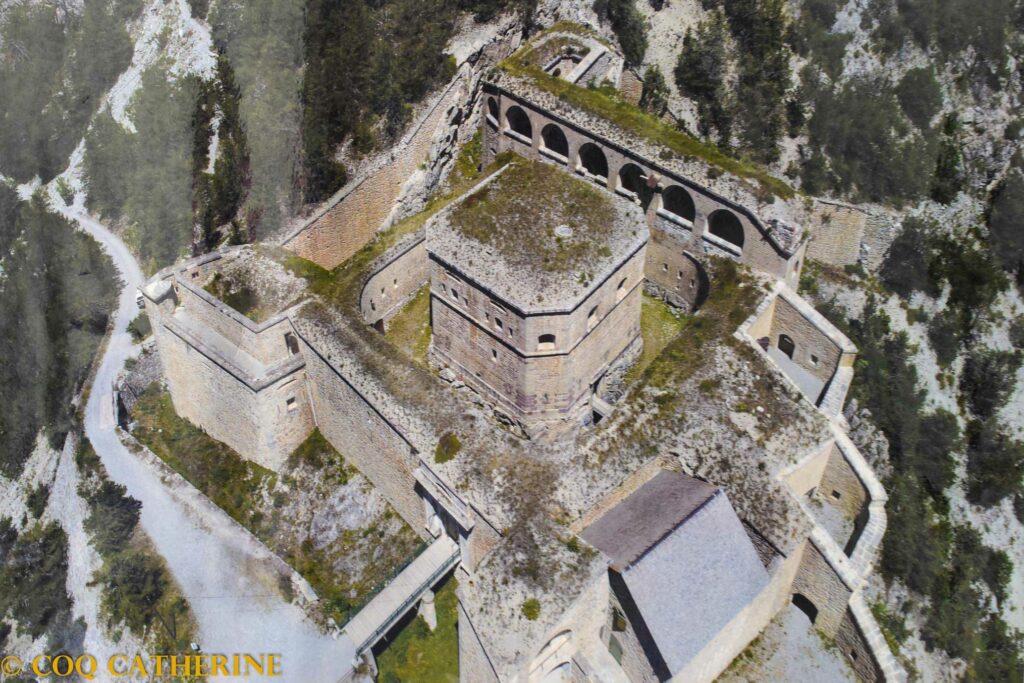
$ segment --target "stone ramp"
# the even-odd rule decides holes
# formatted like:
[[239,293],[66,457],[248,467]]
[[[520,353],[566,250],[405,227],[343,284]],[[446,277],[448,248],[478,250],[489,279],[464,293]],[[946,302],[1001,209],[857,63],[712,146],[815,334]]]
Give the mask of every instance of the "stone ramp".
[[396,577],[348,622],[342,631],[356,646],[357,655],[369,648],[389,630],[435,585],[437,581],[457,565],[460,558],[460,548],[450,537],[442,536],[437,539]]

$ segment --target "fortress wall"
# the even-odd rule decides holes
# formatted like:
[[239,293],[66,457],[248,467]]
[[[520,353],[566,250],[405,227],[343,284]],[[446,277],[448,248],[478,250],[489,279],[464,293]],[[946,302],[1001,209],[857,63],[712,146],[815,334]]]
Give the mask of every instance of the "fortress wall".
[[666,231],[655,227],[651,233],[651,239],[648,244],[644,275],[652,290],[659,296],[672,305],[689,310],[697,307],[706,297],[710,288],[710,282],[703,265],[687,250],[690,245],[688,239],[680,239],[676,230]]
[[461,593],[465,590],[461,585],[459,591],[458,614],[459,674],[459,683],[498,683],[499,679],[487,654],[484,646],[469,614],[464,606]]
[[844,457],[837,446],[833,444],[818,487],[817,496],[843,512],[848,518],[855,519],[862,514],[869,500],[868,491],[857,474]]
[[844,614],[835,638],[836,644],[847,659],[848,664],[853,668],[855,673],[860,680],[874,683],[884,681],[885,677],[872,649],[851,610],[847,609]]
[[409,525],[423,538],[428,538],[423,504],[415,489],[416,482],[413,473],[417,463],[411,447],[391,423],[386,420],[319,352],[302,339],[301,348],[306,360],[306,370],[317,423],[323,436],[381,492]]
[[[457,285],[439,262],[433,262],[432,301],[433,338],[432,349],[437,358],[454,369],[462,379],[518,417],[523,412],[549,413],[548,418],[559,420],[582,399],[589,399],[591,383],[639,336],[640,297],[644,254],[642,248],[569,314],[523,316],[510,309],[505,309],[502,332],[486,321],[485,310],[495,317],[496,309],[487,293],[477,289],[467,280]],[[554,334],[556,338],[555,354],[539,356],[523,356],[538,353],[538,337],[543,334]],[[459,301],[455,303],[439,285],[443,282],[459,287]],[[602,317],[592,331],[587,330],[589,312],[596,305]],[[618,302],[618,285],[625,277],[627,295]]]
[[379,268],[369,278],[364,285],[360,295],[360,309],[364,320],[371,325],[381,319],[386,323],[403,308],[429,280],[429,258],[427,254],[425,239],[421,238],[409,244],[402,244],[393,253],[389,252]]
[[766,628],[769,623],[790,601],[791,589],[801,566],[801,554],[799,550],[778,564],[771,575],[767,586],[704,646],[700,653],[691,660],[690,664],[675,676],[672,680],[690,683],[702,683],[714,681],[745,648]]
[[[505,151],[513,151],[528,158],[537,159],[564,166],[570,171],[582,175],[607,190],[641,203],[647,211],[652,228],[656,226],[656,215],[661,206],[661,191],[674,184],[686,191],[694,203],[695,212],[689,249],[696,253],[714,254],[736,259],[760,271],[784,280],[793,286],[797,284],[803,260],[805,246],[794,249],[794,253],[786,254],[771,243],[746,210],[714,195],[704,188],[673,173],[653,161],[642,158],[504,91],[484,91],[484,107],[492,99],[499,110],[498,126],[484,116],[484,162],[489,162],[495,154]],[[738,248],[709,233],[709,222],[718,211],[726,211],[738,220],[744,235],[742,248]],[[629,164],[638,166],[645,177],[658,176],[658,183],[649,196],[638,197],[621,188],[620,171]],[[580,156],[581,148],[588,143],[597,146],[605,157],[608,168],[607,179],[585,173]],[[558,126],[567,140],[568,153],[565,157],[549,154],[542,142],[542,130],[549,125]],[[531,136],[529,140],[509,130],[507,112],[512,107],[519,107],[526,113],[531,125]]]
[[812,540],[805,543],[799,570],[793,583],[792,592],[802,594],[819,610],[814,625],[827,636],[835,637],[846,611],[852,593]]
[[[768,335],[773,346],[778,347],[780,335],[787,334],[796,345],[792,358],[795,363],[808,372],[821,380],[828,381],[840,365],[841,348],[811,320],[807,318],[785,297],[779,296],[776,301]],[[817,363],[812,359],[816,357]]]
[[784,480],[798,497],[802,497],[821,484],[823,474],[836,448],[834,442],[830,442],[817,453],[800,463],[784,476]]
[[808,249],[808,257],[821,262],[840,267],[857,263],[861,253],[861,244],[865,234],[865,226],[869,214],[860,207],[816,199],[813,210],[814,223],[817,227],[812,235]]
[[323,207],[297,231],[284,240],[283,246],[325,268],[332,269],[346,260],[362,247],[387,221],[406,182],[427,158],[438,128],[452,116],[452,109],[457,104],[462,76],[455,79],[428,110],[402,143],[395,146],[379,168],[351,182],[325,203]]
[[288,357],[288,350],[284,337],[285,333],[293,331],[290,324],[283,316],[276,316],[262,324],[255,323],[200,288],[179,277],[176,281],[175,291],[180,305],[194,318],[219,334],[243,351],[264,364],[272,364]]
[[[313,428],[313,418],[305,388],[305,376],[302,370],[286,375],[259,391],[255,391],[211,358],[159,323],[160,317],[150,315],[160,350],[160,356],[176,413],[204,430],[213,438],[226,444],[245,458],[271,470],[278,471],[294,448],[305,439]],[[287,399],[294,399],[290,406]]]

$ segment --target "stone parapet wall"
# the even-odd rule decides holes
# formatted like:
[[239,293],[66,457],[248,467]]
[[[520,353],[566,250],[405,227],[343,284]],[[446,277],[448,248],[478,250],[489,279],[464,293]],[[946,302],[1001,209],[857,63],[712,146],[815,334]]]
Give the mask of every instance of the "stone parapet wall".
[[399,144],[392,147],[388,155],[359,177],[354,179],[331,198],[308,220],[284,239],[281,245],[329,270],[345,261],[357,251],[381,228],[385,226],[406,183],[426,159],[433,145],[435,135],[449,134],[450,127],[457,124],[462,113],[457,104],[463,97],[469,70],[468,65],[435,99]]
[[380,320],[386,323],[403,308],[429,280],[429,263],[423,231],[403,242],[387,252],[380,263],[371,268],[370,273],[362,288],[359,299],[363,320],[369,324],[373,324]]

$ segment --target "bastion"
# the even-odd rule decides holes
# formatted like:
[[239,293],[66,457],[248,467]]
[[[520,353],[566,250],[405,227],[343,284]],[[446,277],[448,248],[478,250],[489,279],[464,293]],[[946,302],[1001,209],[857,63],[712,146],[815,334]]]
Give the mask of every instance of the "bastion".
[[630,203],[616,202],[588,184],[538,162],[518,161],[494,174],[427,224],[426,238],[429,257],[434,360],[449,369],[530,431],[539,427],[577,423],[602,409],[593,404],[608,369],[636,354],[641,344],[639,321],[647,229],[642,211]]

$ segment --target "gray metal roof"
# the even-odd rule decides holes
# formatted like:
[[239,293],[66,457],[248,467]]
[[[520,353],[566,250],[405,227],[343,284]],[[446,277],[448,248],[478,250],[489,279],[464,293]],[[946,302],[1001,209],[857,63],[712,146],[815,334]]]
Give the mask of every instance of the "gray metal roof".
[[671,675],[679,673],[769,583],[768,575],[724,491],[698,480],[673,472],[660,473],[585,530],[582,537],[612,559],[612,568],[619,572]]
[[582,535],[583,539],[609,557],[614,569],[621,572],[681,524],[702,505],[714,496],[716,488],[706,482],[672,471],[662,471],[585,529]]

